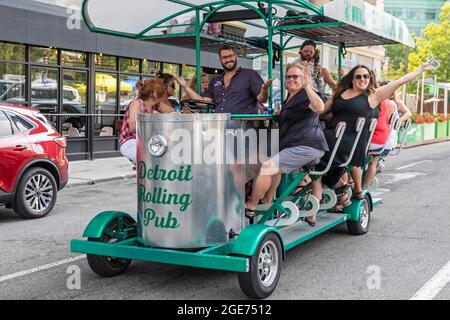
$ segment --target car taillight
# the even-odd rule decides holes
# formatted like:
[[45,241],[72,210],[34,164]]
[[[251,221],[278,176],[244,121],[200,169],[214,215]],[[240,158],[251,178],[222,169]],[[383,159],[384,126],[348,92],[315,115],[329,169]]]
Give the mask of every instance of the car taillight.
[[66,138],[62,137],[59,137],[54,139],[55,143],[57,143],[60,147],[65,148],[66,148],[67,143],[66,142]]

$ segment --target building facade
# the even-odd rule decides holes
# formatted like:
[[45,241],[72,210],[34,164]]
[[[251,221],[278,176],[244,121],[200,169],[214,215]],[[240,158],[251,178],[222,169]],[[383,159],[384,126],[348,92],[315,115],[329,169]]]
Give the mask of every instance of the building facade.
[[[0,103],[7,103],[40,109],[51,121],[57,130],[68,138],[67,154],[70,160],[90,159],[115,156],[119,155],[118,132],[116,121],[134,96],[135,84],[138,79],[150,78],[160,71],[182,76],[189,80],[195,73],[195,51],[191,49],[174,47],[93,33],[89,31],[82,21],[79,9],[82,0],[3,0],[0,4],[0,20],[2,24],[0,31]],[[212,75],[219,72],[222,67],[216,53],[203,52],[201,56],[203,71]],[[251,68],[251,60],[241,58],[240,65]],[[182,93],[179,87],[176,96],[180,97]]]
[[405,22],[411,33],[415,33],[418,37],[423,37],[422,31],[424,27],[430,23],[439,22],[439,14],[442,7],[446,0],[409,0],[405,6],[405,0],[384,0],[385,11],[401,19]]

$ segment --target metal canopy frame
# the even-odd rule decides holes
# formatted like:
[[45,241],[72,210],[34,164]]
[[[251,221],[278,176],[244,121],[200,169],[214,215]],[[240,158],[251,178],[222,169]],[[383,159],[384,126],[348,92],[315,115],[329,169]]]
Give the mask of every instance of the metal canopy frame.
[[[401,43],[410,46],[415,46],[403,21],[375,8],[362,0],[335,0],[319,8],[304,0],[218,0],[214,1],[174,0],[164,0],[164,6],[168,7],[171,2],[176,8],[175,13],[167,14],[161,19],[144,27],[145,22],[141,23],[130,16],[130,22],[116,20],[106,14],[102,15],[102,10],[109,13],[120,14],[125,5],[117,0],[83,0],[82,13],[88,28],[93,32],[178,46],[196,49],[197,90],[200,90],[201,65],[200,56],[201,50],[214,51],[222,44],[233,43],[242,55],[253,54],[268,54],[268,60],[272,61],[274,40],[280,47],[280,73],[281,88],[283,83],[283,51],[294,47],[287,47],[295,39],[308,39],[337,46],[339,50],[338,63],[341,69],[343,47],[368,46]],[[203,31],[208,19],[216,13],[227,8],[231,10],[238,8],[251,11],[260,16],[261,20],[240,21],[250,28],[265,31],[268,44],[267,50],[252,46],[243,39],[236,40],[209,35]],[[185,24],[170,24],[171,20],[187,14],[195,15],[195,20]],[[189,32],[167,33],[170,27],[189,27]],[[155,0],[131,0],[130,7],[134,4],[149,6]],[[287,10],[297,10],[298,16],[286,15]],[[268,77],[272,80],[273,70],[269,66]],[[119,27],[115,27],[115,23],[123,25],[123,30]],[[112,11],[114,5],[119,7],[116,11]],[[281,89],[282,100],[285,94]],[[140,14],[144,20],[145,15]],[[89,15],[93,10],[93,16]],[[272,97],[272,86],[270,92]]]

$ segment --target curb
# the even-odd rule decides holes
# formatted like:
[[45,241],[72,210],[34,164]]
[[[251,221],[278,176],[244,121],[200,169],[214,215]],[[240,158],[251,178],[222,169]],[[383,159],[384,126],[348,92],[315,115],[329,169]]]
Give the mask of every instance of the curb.
[[70,177],[68,183],[65,188],[75,187],[79,186],[88,185],[94,185],[100,183],[112,181],[117,180],[123,180],[133,178],[137,177],[136,176],[136,174],[128,174],[126,175],[95,179],[90,180],[90,179],[75,178],[73,179],[78,179],[82,181],[70,182]]
[[406,149],[424,145],[427,145],[437,143],[450,141],[450,137],[446,137],[448,138],[443,138],[433,139],[417,142],[412,143],[408,144],[405,143],[405,144],[402,149]]

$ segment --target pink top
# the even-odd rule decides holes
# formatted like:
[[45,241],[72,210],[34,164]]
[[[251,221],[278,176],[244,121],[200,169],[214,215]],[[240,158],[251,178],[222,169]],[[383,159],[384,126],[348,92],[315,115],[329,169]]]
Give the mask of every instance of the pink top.
[[[136,137],[135,133],[131,132],[130,128],[129,127],[129,122],[130,106],[133,101],[139,101],[140,103],[140,108],[139,113],[148,113],[147,110],[145,103],[142,99],[136,99],[132,101],[131,101],[129,105],[127,107],[123,120],[122,127],[120,133],[119,144],[121,145],[127,141],[131,139],[135,139]],[[159,109],[159,105],[156,105],[152,108],[153,112],[151,113],[157,113],[159,112],[155,111]]]
[[380,105],[380,111],[377,124],[372,138],[371,143],[380,145],[384,145],[388,139],[390,126],[389,122],[390,112],[390,102],[387,98],[386,100],[382,101]]

